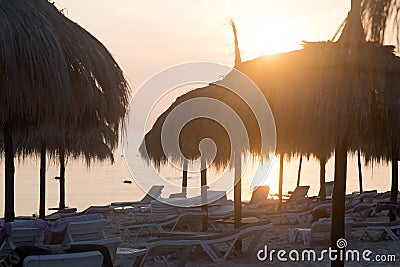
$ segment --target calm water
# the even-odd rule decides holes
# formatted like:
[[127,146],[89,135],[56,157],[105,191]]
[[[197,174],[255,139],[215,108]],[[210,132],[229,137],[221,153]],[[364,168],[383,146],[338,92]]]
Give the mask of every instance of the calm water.
[[[70,207],[75,207],[80,210],[92,205],[102,205],[117,201],[131,201],[140,199],[144,194],[135,183],[124,185],[123,180],[133,180],[130,176],[123,157],[118,152],[114,154],[116,158],[114,165],[107,163],[95,163],[89,170],[85,163],[78,160],[68,162],[66,170],[66,204]],[[20,164],[16,163],[16,172],[15,199],[17,215],[29,215],[38,212],[39,186],[39,163],[32,159]],[[373,189],[380,191],[386,191],[390,189],[390,179],[391,173],[390,166],[377,164],[373,166],[363,167],[364,183],[364,190]],[[319,163],[314,160],[303,160],[301,184],[311,186],[309,195],[317,195],[319,188]],[[58,206],[59,183],[53,178],[59,174],[58,165],[50,162],[47,167],[47,207],[54,207]],[[284,171],[284,192],[294,189],[296,185],[298,162],[298,158],[294,158],[291,162],[285,162]],[[358,174],[356,158],[349,157],[348,164],[348,175],[347,192],[358,190]],[[268,181],[272,192],[277,192],[277,188],[279,161],[276,161]],[[330,159],[326,167],[326,181],[333,180],[334,160]],[[249,189],[250,180],[248,176],[243,179],[243,200],[249,199]],[[0,214],[3,215],[4,183],[0,183]],[[193,182],[200,181],[199,177],[194,174],[190,177]],[[2,162],[0,173],[4,182],[4,166]],[[179,173],[170,179],[178,179]],[[232,198],[232,192],[227,196]],[[167,197],[169,192],[162,196]],[[137,160],[142,161],[138,156]]]

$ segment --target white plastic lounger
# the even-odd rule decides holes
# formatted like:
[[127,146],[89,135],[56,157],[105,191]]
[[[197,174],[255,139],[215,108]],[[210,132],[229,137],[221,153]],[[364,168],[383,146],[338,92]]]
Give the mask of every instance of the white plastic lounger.
[[360,203],[356,205],[348,211],[347,210],[346,214],[349,214],[353,220],[362,221],[362,220],[366,220],[373,212],[375,206],[374,203],[367,202],[369,203]]
[[[271,222],[261,221],[256,223],[247,225],[230,232],[219,234],[206,233],[197,235],[187,236],[178,234],[175,237],[173,232],[171,236],[162,238],[161,240],[176,242],[184,242],[188,246],[192,246],[198,245],[204,250],[214,263],[227,261],[228,256],[235,252],[235,245],[239,240],[248,239],[248,245],[246,250],[241,253],[244,254],[252,252],[265,231],[273,226]],[[225,247],[220,252],[221,247]],[[150,243],[155,241],[149,241]]]
[[199,225],[206,216],[207,216],[205,212],[184,212],[177,216],[163,220],[148,222],[139,222],[132,224],[124,225],[123,227],[124,231],[127,235],[135,240],[143,233],[146,232],[150,234],[155,230],[157,232],[162,232],[179,230],[183,230],[194,231],[193,226]]
[[105,233],[105,229],[106,220],[92,220],[94,221],[72,222],[68,224],[64,241],[64,244],[95,244],[102,245],[108,248],[110,252],[111,259],[114,261],[118,245],[123,241],[120,237],[114,238],[108,238]]
[[13,250],[17,247],[21,246],[38,245],[42,243],[42,230],[38,228],[20,228],[14,227],[16,228],[12,228],[10,235],[3,242],[0,246],[0,259],[1,259],[7,256],[9,252]]
[[[364,233],[360,236],[360,240],[364,238],[365,236],[372,240],[379,241],[383,240],[387,234],[392,240],[396,241],[400,241],[399,237],[395,234],[394,230],[396,230],[400,229],[400,220],[396,220],[398,221],[390,222],[368,222],[357,224],[356,223],[355,227],[360,227],[364,228]],[[379,238],[373,238],[370,232],[372,231],[379,231],[382,233],[377,237]]]
[[[330,239],[332,223],[331,219],[325,219],[325,218],[313,223],[310,228],[289,228],[289,238],[292,243],[296,241],[300,236],[305,246],[309,246],[318,239]],[[352,228],[353,220],[345,220],[345,228],[346,234],[345,232],[346,237],[350,237]]]
[[318,211],[316,210],[324,211],[328,212],[330,215],[331,211],[331,206],[333,205],[329,202],[325,203],[320,203],[315,205],[315,206],[297,211],[295,210],[289,211],[273,212],[267,213],[268,216],[272,219],[273,219],[274,224],[279,225],[286,223],[291,224],[309,225],[311,222],[313,212]]
[[45,255],[39,255],[29,256],[25,258],[23,263],[23,267],[69,267],[73,266],[96,267],[102,267],[103,257],[101,253],[97,251],[91,251],[89,252],[71,253],[67,254]]
[[130,202],[114,202],[110,205],[116,208],[120,208],[129,207],[138,208],[149,205],[152,200],[160,197],[163,189],[165,187],[162,185],[153,185],[148,192],[140,201]]
[[[145,244],[146,248],[144,249],[144,253],[138,252],[139,255],[134,258],[133,266],[138,267],[145,266],[146,262],[151,258],[162,260],[166,266],[170,266],[168,260],[168,256],[176,255],[179,259],[178,267],[182,267],[185,266],[185,263],[193,248],[199,243],[191,240],[158,240],[160,241],[150,242]],[[125,266],[126,262],[123,267],[129,267],[133,265],[131,264],[126,264]]]

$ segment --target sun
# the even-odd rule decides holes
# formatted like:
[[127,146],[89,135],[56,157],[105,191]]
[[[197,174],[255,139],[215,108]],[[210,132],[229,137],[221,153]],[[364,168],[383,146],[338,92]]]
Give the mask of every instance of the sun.
[[301,26],[283,17],[276,17],[272,18],[267,18],[251,19],[240,28],[239,29],[239,43],[243,52],[251,58],[257,57],[263,55],[273,54],[295,50],[301,48],[302,33]]

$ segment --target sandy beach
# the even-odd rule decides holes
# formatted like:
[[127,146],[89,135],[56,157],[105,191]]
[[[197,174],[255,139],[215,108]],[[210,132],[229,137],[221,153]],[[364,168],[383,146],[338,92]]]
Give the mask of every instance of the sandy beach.
[[[231,258],[227,261],[222,263],[213,263],[204,252],[198,258],[187,261],[186,266],[196,267],[197,266],[276,266],[282,267],[287,266],[330,266],[330,261],[326,259],[322,261],[314,262],[303,261],[297,262],[293,261],[281,262],[276,259],[272,262],[266,261],[263,262],[257,259],[257,254],[258,250],[263,249],[266,244],[269,250],[272,249],[278,250],[282,249],[288,251],[295,249],[299,251],[312,248],[318,253],[329,247],[329,242],[321,242],[309,247],[305,246],[301,240],[294,243],[289,243],[288,227],[298,227],[298,225],[275,225],[264,233],[255,250],[248,255],[237,258]],[[362,233],[362,229],[358,230],[353,230],[351,239],[348,241],[348,249],[357,249],[360,251],[369,250],[373,251],[373,255],[396,255],[396,262],[368,262],[362,261],[346,262],[344,266],[399,266],[400,258],[400,243],[392,240],[387,240],[376,242],[372,241],[358,240]],[[125,210],[114,212],[109,215],[107,221],[107,234],[111,237],[122,237],[123,241],[119,247],[136,247],[138,242],[144,242],[152,237],[144,237],[134,243],[123,231],[121,226],[132,221],[132,215],[130,209]],[[153,261],[148,261],[146,266],[164,266],[162,262],[158,263]],[[172,263],[177,264],[177,260],[171,260]],[[121,266],[117,260],[116,266]]]
[[195,266],[333,266],[400,266],[400,210],[399,177],[400,143],[400,0],[346,0],[250,1],[242,0],[210,1],[179,0],[161,1],[53,0],[0,0],[0,149],[1,153],[0,190],[0,265],[49,266],[117,267],[178,265]]

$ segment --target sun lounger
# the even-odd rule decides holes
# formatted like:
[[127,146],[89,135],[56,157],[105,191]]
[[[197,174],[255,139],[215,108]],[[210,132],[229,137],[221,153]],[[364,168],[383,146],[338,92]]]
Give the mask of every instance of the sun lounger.
[[376,196],[375,194],[374,201],[382,202],[391,200],[390,199],[391,193],[391,191],[385,191],[387,192],[378,193]]
[[72,212],[67,212],[63,210],[61,211],[56,212],[47,216],[46,215],[46,220],[55,220],[61,218],[67,217],[78,216],[94,214],[101,214],[105,219],[114,209],[114,207],[110,206],[106,205],[108,206],[91,206],[84,210],[80,212],[76,212],[76,210]]
[[190,240],[189,241],[183,240],[161,240],[159,241],[146,243],[144,251],[139,251],[137,256],[133,259],[133,264],[125,263],[122,267],[131,267],[129,266],[141,267],[145,265],[150,258],[154,258],[160,260],[164,262],[166,266],[170,266],[168,260],[168,256],[175,255],[179,260],[178,266],[185,266],[185,263],[193,248],[198,244]]
[[[265,231],[273,226],[269,221],[260,221],[260,222],[241,227],[230,232],[220,234],[206,233],[192,233],[192,235],[175,235],[172,231],[170,236],[161,238],[154,241],[150,241],[145,244],[146,248],[150,247],[153,242],[165,241],[164,245],[168,245],[169,243],[174,244],[178,242],[190,247],[199,246],[203,249],[214,263],[226,261],[228,257],[233,253],[247,254],[248,252],[252,252]],[[236,243],[240,240],[245,240],[249,241],[246,250],[241,252],[235,250]]]
[[360,202],[358,203],[363,202],[372,203],[374,201],[374,197],[378,195],[377,190],[372,190],[370,191],[366,191],[361,194],[360,194],[353,200]]
[[151,203],[151,215],[152,221],[162,220],[168,218],[175,217],[181,213],[181,210],[177,207],[176,206],[167,204],[158,200],[152,200]]
[[62,267],[78,266],[93,267],[101,267],[102,265],[103,257],[101,253],[97,251],[91,251],[89,252],[73,253],[50,255],[41,255],[29,256],[25,258],[23,263],[23,267],[55,267],[53,266]]
[[[390,222],[368,222],[356,223],[353,227],[359,228],[363,228],[363,234],[358,238],[361,240],[365,237],[375,241],[380,241],[384,239],[386,235],[390,237],[391,239],[395,241],[399,241],[400,240],[398,236],[396,235],[395,231],[399,229],[400,229],[400,220],[396,220],[398,221]],[[371,231],[378,231],[382,233],[376,238],[375,238],[371,235]]]
[[127,235],[135,240],[139,237],[146,232],[150,234],[154,231],[158,232],[162,232],[180,230],[185,230],[192,231],[196,230],[203,220],[208,215],[204,212],[184,212],[179,215],[169,218],[162,220],[155,221],[149,222],[139,222],[128,224],[123,226],[124,231]]
[[393,212],[398,217],[400,217],[400,203],[395,203],[388,201],[386,202],[380,202],[376,203],[376,210],[375,208],[376,213],[379,213],[385,210],[387,210]]
[[375,207],[375,204],[369,202],[367,203],[360,203],[351,208],[350,210],[346,211],[346,214],[350,216],[352,220],[355,220],[360,221],[365,220],[372,214]]
[[[111,259],[110,254],[107,248],[100,245],[96,245],[91,244],[87,245],[73,245],[65,246],[59,245],[53,246],[55,245],[48,246],[44,245],[36,246],[19,246],[15,249],[1,262],[0,266],[23,266],[24,261],[29,257],[33,261],[27,266],[38,266],[35,264],[39,264],[39,266],[65,266],[65,265],[60,262],[56,262],[62,265],[58,265],[53,261],[43,256],[52,255],[57,255],[55,254],[66,255],[63,257],[68,257],[71,253],[94,252],[98,253],[102,256],[100,263],[104,267],[112,267],[113,265]],[[82,261],[76,262],[72,260],[72,263],[69,258],[65,260],[68,264],[67,266],[93,266],[86,263],[88,262]],[[94,265],[97,266],[102,266],[100,265]]]
[[42,244],[42,230],[39,228],[27,228],[29,227],[23,228],[13,227],[8,235],[2,230],[2,239],[0,247],[0,259],[4,258],[13,250],[17,247],[21,246],[36,245]]
[[141,208],[139,207],[150,205],[150,202],[154,199],[156,199],[160,197],[163,189],[165,187],[162,185],[153,185],[148,192],[140,201],[130,202],[114,202],[109,205],[115,208],[117,208],[115,207],[122,208],[126,207]]
[[[325,198],[328,199],[332,199],[332,197],[334,186],[334,181],[327,181],[329,182],[325,182]],[[318,198],[322,197],[321,196],[321,190],[318,195]]]
[[[173,198],[163,199],[162,203],[163,202],[167,204],[178,207],[199,207],[203,205],[202,197],[201,195],[197,195],[197,196],[185,198]],[[217,204],[218,205],[222,205],[226,203],[227,201],[226,191],[208,190],[207,191],[207,199],[206,204],[213,205]]]
[[294,204],[300,201],[306,200],[306,199],[310,186],[299,186],[295,188],[295,189],[288,199],[285,202],[285,204]]
[[68,224],[63,244],[71,244],[75,245],[80,244],[96,244],[105,246],[109,249],[112,260],[114,261],[118,245],[122,242],[122,239],[118,237],[116,238],[108,238],[105,232],[105,228],[106,220],[102,219],[104,220],[99,220],[79,222],[72,222]]
[[330,214],[332,205],[329,201],[325,203],[318,203],[311,207],[306,207],[305,209],[299,210],[285,211],[272,213],[267,213],[272,220],[273,220],[274,224],[278,225],[286,223],[291,224],[309,225],[312,221],[313,217],[313,213],[320,211],[326,212]]
[[268,202],[268,199],[270,188],[267,184],[266,186],[258,186],[253,189],[252,195],[249,204],[261,204],[266,201]]
[[[313,223],[310,228],[289,228],[289,238],[290,242],[295,242],[300,236],[305,246],[308,246],[319,239],[330,240],[330,238],[332,223],[331,219],[321,219],[318,221]],[[352,228],[353,220],[346,220],[345,225],[346,237],[350,237]]]

